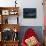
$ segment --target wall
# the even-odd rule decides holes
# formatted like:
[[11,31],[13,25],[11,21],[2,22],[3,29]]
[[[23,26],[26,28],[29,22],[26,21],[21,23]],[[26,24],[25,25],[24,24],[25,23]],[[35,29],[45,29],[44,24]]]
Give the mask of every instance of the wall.
[[[21,6],[20,8],[20,17],[19,21],[20,19],[20,24],[23,26],[43,26],[43,9],[42,2],[44,1],[40,0],[23,0],[25,1],[22,0],[17,2],[20,2]],[[24,8],[36,8],[37,10],[37,18],[35,19],[24,19],[22,15],[23,15],[23,10],[21,10],[22,9]],[[22,3],[22,1],[23,1],[23,2]]]
[[[20,14],[19,19],[19,24],[22,26],[43,26],[43,9],[42,2],[44,1],[40,0],[17,0],[17,2],[20,8],[19,11],[19,16]],[[36,8],[37,10],[37,18],[35,19],[30,19],[32,18],[28,19],[24,19],[23,16],[23,8]],[[4,7],[5,6],[15,6],[15,5],[14,1],[16,0],[12,1],[14,0],[8,0],[10,1],[6,0],[0,0],[0,6]],[[9,18],[9,20],[10,20],[10,19]]]

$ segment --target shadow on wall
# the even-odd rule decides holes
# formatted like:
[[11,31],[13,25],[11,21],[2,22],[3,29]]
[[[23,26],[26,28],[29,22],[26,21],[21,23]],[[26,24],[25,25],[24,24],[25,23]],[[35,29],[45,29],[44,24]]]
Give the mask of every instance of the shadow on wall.
[[20,29],[19,35],[20,43],[22,39],[24,35],[24,34],[28,28],[31,28],[35,31],[40,42],[43,43],[43,33],[42,26],[21,26]]

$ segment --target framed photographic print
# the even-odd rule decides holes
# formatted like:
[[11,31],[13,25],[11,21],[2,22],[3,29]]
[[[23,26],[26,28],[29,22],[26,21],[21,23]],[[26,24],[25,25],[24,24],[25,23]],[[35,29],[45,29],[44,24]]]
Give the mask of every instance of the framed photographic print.
[[12,11],[10,11],[10,15],[14,15],[14,12]]
[[9,15],[9,10],[2,10],[2,15]]
[[16,15],[18,12],[15,10],[10,10],[9,13],[11,15]]
[[23,18],[36,18],[37,14],[36,13],[36,8],[23,8]]

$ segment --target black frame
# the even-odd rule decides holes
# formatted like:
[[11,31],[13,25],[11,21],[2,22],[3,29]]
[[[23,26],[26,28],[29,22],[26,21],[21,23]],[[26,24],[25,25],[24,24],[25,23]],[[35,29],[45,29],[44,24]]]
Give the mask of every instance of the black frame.
[[37,14],[36,13],[36,8],[23,8],[23,18],[36,18]]

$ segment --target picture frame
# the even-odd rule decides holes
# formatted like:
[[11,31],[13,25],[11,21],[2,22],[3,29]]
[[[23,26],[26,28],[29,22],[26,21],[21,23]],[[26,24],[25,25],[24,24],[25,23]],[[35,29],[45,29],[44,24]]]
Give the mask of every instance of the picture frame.
[[2,10],[2,15],[9,15],[9,10]]
[[11,11],[10,14],[11,15],[16,15],[18,13],[14,11],[15,12]]
[[37,14],[37,12],[36,8],[23,8],[23,18],[36,18]]
[[15,10],[10,10],[9,13],[11,15],[16,15],[18,12]]

